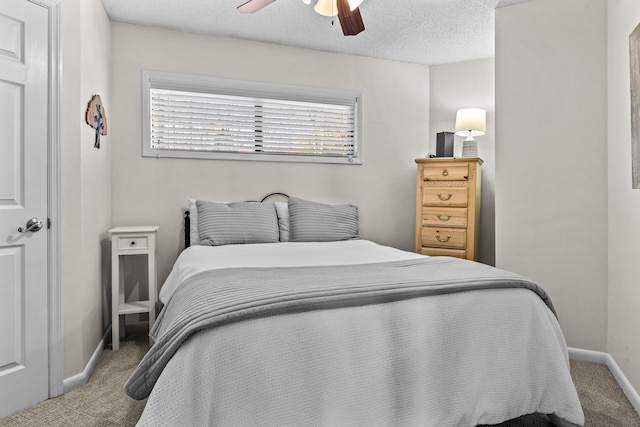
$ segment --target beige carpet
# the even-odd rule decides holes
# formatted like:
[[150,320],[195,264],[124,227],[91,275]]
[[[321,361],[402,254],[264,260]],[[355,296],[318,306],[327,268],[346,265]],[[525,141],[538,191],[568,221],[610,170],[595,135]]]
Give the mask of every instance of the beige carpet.
[[640,417],[626,397],[606,365],[601,365],[578,361],[571,361],[571,373],[585,414],[586,426],[601,427],[640,427]]
[[[16,413],[0,420],[0,427],[20,427],[119,426],[134,426],[144,407],[146,401],[136,401],[126,396],[123,386],[132,371],[148,348],[148,344],[145,335],[138,335],[123,339],[119,352],[105,350],[88,384],[57,398],[48,400]],[[640,418],[618,385],[606,366],[572,360],[571,371],[585,414],[587,427],[640,427]],[[547,426],[552,424],[533,416],[526,419],[504,423],[500,427]]]
[[137,401],[128,397],[125,392],[123,386],[131,373],[148,349],[148,342],[143,335],[139,334],[122,339],[120,351],[114,352],[106,348],[88,383],[81,387],[59,397],[45,401],[4,418],[0,419],[0,427],[70,427],[135,426],[147,401]]

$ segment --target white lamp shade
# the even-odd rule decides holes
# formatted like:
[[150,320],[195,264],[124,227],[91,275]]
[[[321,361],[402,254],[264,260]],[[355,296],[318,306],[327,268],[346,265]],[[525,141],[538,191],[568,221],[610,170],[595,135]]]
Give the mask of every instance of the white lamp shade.
[[486,130],[486,112],[484,109],[476,108],[465,108],[457,111],[455,127],[455,134],[461,136],[480,136],[485,134]]
[[[337,0],[319,0],[314,7],[314,10],[320,15],[332,17],[338,14],[337,4]],[[359,7],[363,0],[348,0],[347,2],[349,5],[351,11]],[[305,4],[310,4],[311,0],[302,0]]]
[[337,3],[336,0],[319,0],[314,7],[314,9],[318,14],[329,17],[338,15]]
[[311,3],[311,0],[302,0],[302,2],[308,5]]

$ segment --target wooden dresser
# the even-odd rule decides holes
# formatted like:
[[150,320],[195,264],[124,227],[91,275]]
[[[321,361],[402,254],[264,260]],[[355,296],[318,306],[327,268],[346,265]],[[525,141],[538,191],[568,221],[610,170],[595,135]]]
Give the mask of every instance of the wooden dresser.
[[416,205],[416,252],[433,256],[444,255],[473,260],[477,260],[478,251],[481,186],[481,165],[483,161],[479,158],[421,158],[414,160],[417,164]]

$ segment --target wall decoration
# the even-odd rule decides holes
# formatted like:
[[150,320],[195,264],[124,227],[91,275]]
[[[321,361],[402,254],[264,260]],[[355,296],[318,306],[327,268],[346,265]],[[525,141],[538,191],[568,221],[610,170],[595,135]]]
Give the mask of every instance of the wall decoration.
[[100,135],[107,135],[107,122],[106,113],[100,97],[99,95],[93,95],[88,105],[86,113],[86,123],[90,126],[95,129],[95,138],[94,147],[100,149]]
[[640,188],[640,23],[629,36],[630,62],[630,76],[631,120],[632,164],[632,188],[636,189]]

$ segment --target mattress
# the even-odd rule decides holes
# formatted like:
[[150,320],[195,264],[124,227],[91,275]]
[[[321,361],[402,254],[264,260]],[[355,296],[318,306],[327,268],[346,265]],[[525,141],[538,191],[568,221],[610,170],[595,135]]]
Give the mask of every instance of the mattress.
[[302,266],[347,265],[406,260],[422,258],[422,255],[378,244],[367,240],[358,239],[352,240],[316,243],[318,242],[284,242],[268,244],[251,244],[216,246],[191,246],[181,253],[160,291],[159,298],[162,303],[166,304],[180,284],[189,277],[200,272],[215,269],[250,267],[287,267]]
[[[349,305],[289,312],[225,323],[187,335],[178,349],[172,354],[154,385],[138,425],[288,426],[312,425],[329,426],[358,425],[377,426],[469,426],[498,423],[532,413],[548,414],[557,425],[584,425],[584,416],[570,376],[566,344],[554,312],[538,294],[522,287],[445,293],[369,304]],[[159,296],[169,308],[184,284],[207,272],[246,269],[360,265],[418,260],[425,257],[361,240],[322,243],[287,243],[188,248],[180,255]]]

